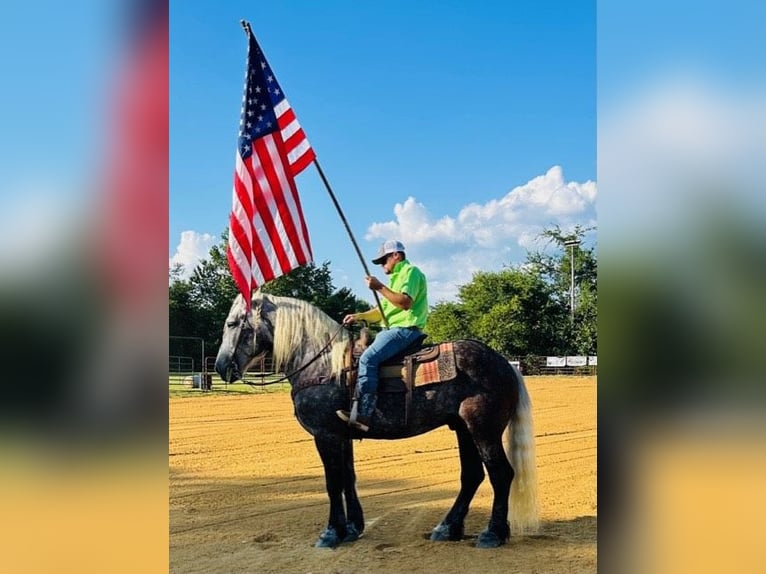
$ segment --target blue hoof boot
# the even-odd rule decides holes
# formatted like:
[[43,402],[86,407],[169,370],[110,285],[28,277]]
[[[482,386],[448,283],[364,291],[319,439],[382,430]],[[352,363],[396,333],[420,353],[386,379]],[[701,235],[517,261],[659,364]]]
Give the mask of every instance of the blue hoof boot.
[[456,541],[462,539],[462,528],[453,528],[449,525],[443,522],[433,528],[430,538],[431,541]]
[[332,527],[328,527],[324,532],[322,532],[319,538],[315,544],[315,547],[320,548],[334,548],[339,545],[342,541],[338,535],[336,530]]
[[478,537],[476,545],[477,548],[496,548],[506,543],[506,539],[501,538],[495,533],[488,530],[484,530]]
[[358,530],[355,524],[351,523],[347,523],[347,530],[346,535],[341,542],[347,543],[345,542],[352,542],[358,540],[362,536],[362,532]]

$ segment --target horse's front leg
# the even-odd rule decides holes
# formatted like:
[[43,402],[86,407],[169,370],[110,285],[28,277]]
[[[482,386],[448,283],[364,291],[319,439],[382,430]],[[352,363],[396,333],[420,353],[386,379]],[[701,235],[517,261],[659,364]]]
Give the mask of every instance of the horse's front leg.
[[346,518],[343,503],[344,475],[344,439],[334,436],[321,436],[315,436],[315,444],[323,464],[325,473],[326,487],[330,504],[330,509],[327,527],[322,533],[314,546],[332,548],[343,542],[347,535]]
[[361,536],[364,530],[364,520],[363,511],[357,495],[356,486],[356,478],[354,465],[353,446],[352,440],[348,439],[342,442],[343,454],[343,477],[347,516],[347,533],[343,540],[344,542],[348,542],[356,540]]

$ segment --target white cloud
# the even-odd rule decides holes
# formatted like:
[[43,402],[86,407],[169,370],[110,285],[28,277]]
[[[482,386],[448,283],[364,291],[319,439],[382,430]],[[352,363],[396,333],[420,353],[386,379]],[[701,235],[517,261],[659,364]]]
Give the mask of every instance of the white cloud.
[[3,207],[0,211],[0,282],[4,283],[32,275],[50,267],[53,259],[59,258],[68,247],[81,248],[83,240],[81,233],[88,227],[87,212],[79,196],[57,183],[31,177],[23,182],[14,182],[9,185],[9,193],[0,192]]
[[181,233],[180,241],[173,256],[169,260],[169,266],[172,267],[179,263],[184,265],[184,270],[183,277],[189,278],[196,267],[202,260],[206,259],[211,247],[216,244],[216,239],[213,235],[206,233],[201,233],[191,230],[186,230]]
[[585,226],[595,225],[595,204],[597,189],[595,182],[565,182],[561,167],[555,165],[547,172],[512,190],[503,197],[483,204],[473,203],[465,206],[454,216],[449,215],[436,219],[431,217],[427,207],[412,197],[394,207],[395,220],[373,223],[364,238],[371,240],[399,239],[406,245],[408,257],[426,273],[429,283],[429,298],[432,303],[454,298],[460,285],[470,282],[473,274],[481,270],[498,270],[504,265],[521,263],[525,260],[527,251],[545,248],[538,235],[545,229],[558,224],[564,231],[578,224]]
[[664,246],[677,242],[680,234],[700,225],[700,212],[723,205],[736,205],[748,213],[763,212],[762,167],[766,146],[766,101],[762,88],[743,90],[712,80],[679,71],[670,77],[660,77],[626,95],[600,107],[598,140],[599,182],[605,194],[598,204],[605,214],[600,231],[609,233],[609,248],[621,243],[631,244],[652,242]]

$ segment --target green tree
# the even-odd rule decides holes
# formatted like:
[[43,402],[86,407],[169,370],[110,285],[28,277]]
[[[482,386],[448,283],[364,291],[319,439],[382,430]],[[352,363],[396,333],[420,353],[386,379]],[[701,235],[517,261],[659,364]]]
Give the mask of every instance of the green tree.
[[181,275],[183,270],[181,266],[177,266],[171,272],[171,281],[169,289],[169,313],[168,317],[169,333],[171,337],[170,348],[170,356],[192,357],[195,363],[196,370],[200,368],[199,362],[201,359],[200,354],[201,350],[199,341],[178,337],[199,337],[198,333],[204,326],[201,315],[192,301],[192,286],[190,282],[183,279]]
[[372,307],[369,303],[356,297],[350,289],[343,287],[333,293],[322,308],[326,313],[336,321],[341,322],[343,318],[346,314],[366,311]]
[[[181,280],[182,269],[176,265],[170,271],[170,335],[175,336],[191,336],[204,338],[207,348],[216,349],[220,344],[224,321],[238,292],[230,273],[226,256],[227,235],[224,231],[220,243],[211,248],[207,258],[196,267],[188,280]],[[347,287],[335,291],[332,281],[329,261],[325,261],[320,267],[312,262],[297,268],[263,286],[263,292],[283,296],[295,297],[312,303],[324,311],[334,319],[340,321],[346,313],[368,309],[370,305],[355,297]]]
[[[460,287],[457,301],[437,304],[431,310],[426,331],[435,342],[461,338],[478,338],[506,356],[561,354],[595,354],[597,346],[597,290],[597,267],[594,250],[581,247],[583,236],[589,230],[578,226],[568,235],[556,227],[545,231],[541,234],[559,246],[554,254],[530,253],[522,266],[504,268],[498,272],[477,272],[469,283]],[[569,310],[572,260],[574,254],[575,283],[576,287],[574,321]],[[577,240],[578,244],[574,249],[564,244],[571,240]]]
[[457,302],[438,303],[429,314],[427,330],[434,341],[463,338],[478,338],[499,352],[508,356],[549,353],[561,346],[557,336],[557,324],[561,321],[562,310],[551,298],[551,288],[539,275],[526,268],[506,269],[499,272],[480,272],[475,274],[471,282],[460,287]]
[[307,301],[321,308],[326,301],[331,297],[333,290],[329,261],[325,261],[319,268],[312,262],[297,268],[286,274],[262,286],[262,292],[282,296],[291,297]]
[[539,274],[528,268],[507,269],[494,273],[481,272],[474,275],[472,282],[460,288],[459,295],[469,317],[470,330],[474,335],[505,355],[542,354],[549,353],[561,346],[556,327],[561,320],[561,309],[552,298],[552,289]]
[[461,304],[453,302],[446,302],[438,304],[431,309],[429,313],[426,330],[431,340],[435,342],[439,342],[463,338],[469,332],[467,314]]
[[172,281],[169,290],[169,332],[171,336],[176,334],[192,332],[196,329],[194,308],[191,301],[191,286],[187,281],[177,278]]
[[270,282],[263,287],[263,292],[281,296],[293,297],[310,302],[321,309],[336,321],[340,322],[346,314],[369,309],[369,305],[365,302],[356,298],[348,288],[342,288],[336,291],[333,285],[329,261],[325,261],[318,267],[312,262],[295,269],[289,273]]
[[[597,354],[597,261],[594,248],[583,248],[585,234],[594,229],[577,226],[569,233],[565,233],[557,226],[544,230],[541,235],[562,250],[552,254],[533,252],[528,255],[527,264],[535,269],[553,288],[552,297],[557,304],[566,310],[568,320],[559,324],[559,339],[565,341],[564,348],[561,352],[569,354]],[[570,292],[574,276],[574,311],[570,310]],[[574,275],[572,275],[572,265],[574,265]]]

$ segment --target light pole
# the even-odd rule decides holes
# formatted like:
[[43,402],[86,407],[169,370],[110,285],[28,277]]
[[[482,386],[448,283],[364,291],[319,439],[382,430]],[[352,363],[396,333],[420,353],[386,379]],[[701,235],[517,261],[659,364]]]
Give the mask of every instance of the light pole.
[[579,239],[571,239],[564,242],[564,247],[570,247],[570,319],[572,323],[574,320],[574,248],[580,244]]

